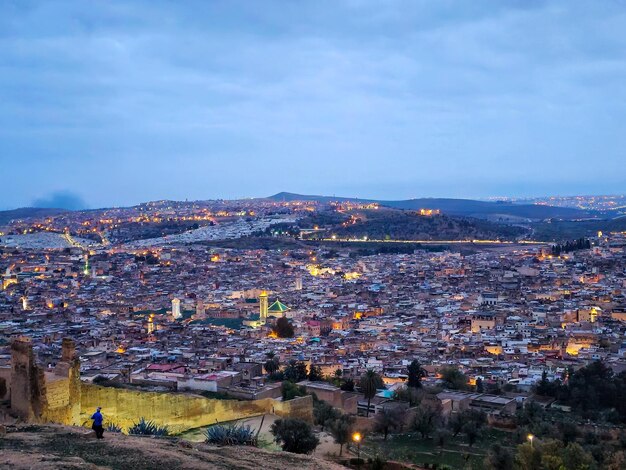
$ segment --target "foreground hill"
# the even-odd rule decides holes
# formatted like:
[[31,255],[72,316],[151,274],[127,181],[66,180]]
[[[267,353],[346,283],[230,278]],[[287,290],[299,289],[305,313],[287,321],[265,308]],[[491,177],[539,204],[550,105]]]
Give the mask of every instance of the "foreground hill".
[[41,426],[25,425],[8,429],[7,435],[0,437],[0,468],[23,469],[118,469],[122,470],[191,469],[217,470],[234,469],[250,470],[269,469],[282,470],[294,468],[301,470],[339,470],[345,467],[315,458],[282,452],[272,452],[250,447],[220,447],[201,444],[190,444],[174,438],[162,438],[138,437],[107,433],[104,440],[97,440],[89,429],[51,425]]
[[393,201],[310,195],[304,195],[282,192],[267,198],[276,201],[318,201],[323,203],[332,201],[343,202],[347,201],[358,202],[377,203],[381,205],[398,209],[415,210],[422,208],[440,209],[445,214],[491,219],[496,219],[506,217],[533,219],[559,218],[572,219],[592,217],[593,213],[579,209],[530,204],[515,204],[507,202],[494,202],[463,199],[441,198],[423,198]]

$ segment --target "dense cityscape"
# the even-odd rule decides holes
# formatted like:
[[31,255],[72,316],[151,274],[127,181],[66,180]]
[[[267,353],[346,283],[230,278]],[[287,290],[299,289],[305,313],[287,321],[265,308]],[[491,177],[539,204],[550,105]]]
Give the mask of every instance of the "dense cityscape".
[[186,0],[0,0],[0,470],[626,470],[626,0]]
[[[448,216],[465,220],[453,240],[384,239],[376,242],[363,235],[336,235],[343,229],[377,230],[370,211],[394,221],[399,216],[381,203],[322,200],[284,200],[285,196],[245,201],[157,202],[126,208],[76,212],[56,211],[8,221],[2,229],[0,259],[3,292],[0,298],[0,372],[5,384],[15,381],[15,338],[26,338],[37,362],[43,366],[47,393],[62,354],[61,340],[71,337],[80,363],[80,382],[101,387],[254,402],[265,399],[282,402],[315,395],[310,412],[320,444],[314,455],[337,461],[347,443],[352,454],[362,449],[330,422],[335,419],[353,434],[364,433],[363,452],[372,459],[385,455],[392,460],[429,464],[428,451],[411,451],[412,445],[401,440],[415,434],[431,445],[440,438],[441,454],[430,463],[479,467],[490,458],[518,459],[529,438],[552,439],[569,430],[582,438],[585,432],[619,433],[626,415],[608,403],[583,403],[559,389],[597,362],[617,377],[626,369],[625,232],[596,233],[593,237],[566,242],[530,240],[527,230],[494,240],[468,239],[463,230],[475,230],[463,216]],[[430,224],[447,216],[435,207],[408,213]],[[171,431],[196,440],[201,427],[170,424]],[[486,436],[498,436],[509,450],[494,456]],[[607,465],[620,456],[610,446],[599,455]],[[111,419],[121,426],[140,417],[120,414]],[[398,433],[398,447],[387,447],[387,432]],[[378,381],[369,394],[364,379],[369,373]],[[111,414],[114,403],[99,404]],[[6,384],[2,393],[14,400]],[[275,423],[278,417],[269,413],[267,421]],[[582,455],[598,458],[581,447]]]

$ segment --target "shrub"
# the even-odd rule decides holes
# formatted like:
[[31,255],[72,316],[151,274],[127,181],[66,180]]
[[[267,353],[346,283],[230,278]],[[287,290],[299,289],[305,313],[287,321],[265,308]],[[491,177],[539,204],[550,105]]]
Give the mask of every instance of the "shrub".
[[141,417],[138,423],[135,423],[129,428],[128,433],[131,435],[138,435],[161,436],[169,436],[169,426],[160,426],[152,421],[148,421]]
[[277,443],[281,446],[284,451],[301,454],[309,454],[317,447],[319,441],[313,432],[310,424],[303,420],[291,418],[284,418],[276,421],[272,424],[270,431],[274,436]]
[[240,445],[257,446],[256,432],[248,425],[228,424],[230,425],[215,425],[210,427],[205,430],[205,442],[220,445]]
[[121,426],[111,422],[110,422],[105,426],[105,430],[108,432],[116,433],[120,433],[123,431],[122,430]]

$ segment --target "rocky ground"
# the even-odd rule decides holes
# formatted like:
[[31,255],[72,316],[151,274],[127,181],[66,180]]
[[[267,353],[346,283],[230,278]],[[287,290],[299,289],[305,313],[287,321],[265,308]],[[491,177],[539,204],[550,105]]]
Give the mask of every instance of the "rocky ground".
[[170,470],[185,469],[223,470],[227,469],[276,470],[294,469],[303,470],[339,470],[345,467],[324,460],[282,452],[272,452],[250,447],[219,447],[172,438],[138,437],[107,433],[104,440],[96,440],[93,433],[86,429],[52,425],[23,425],[19,426],[7,426],[0,437],[0,469],[105,469],[122,469],[147,470],[166,469]]

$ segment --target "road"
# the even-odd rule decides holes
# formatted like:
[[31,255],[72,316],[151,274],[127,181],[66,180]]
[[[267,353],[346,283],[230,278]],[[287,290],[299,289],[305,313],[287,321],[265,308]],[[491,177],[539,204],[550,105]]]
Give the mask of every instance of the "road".
[[369,243],[408,243],[412,244],[414,243],[430,245],[455,244],[477,244],[501,246],[507,245],[545,245],[549,243],[545,242],[530,240],[508,241],[492,240],[420,240],[399,240],[391,239],[387,240],[367,239],[353,239],[331,238],[325,238],[323,239],[318,239],[319,241],[330,242]]

